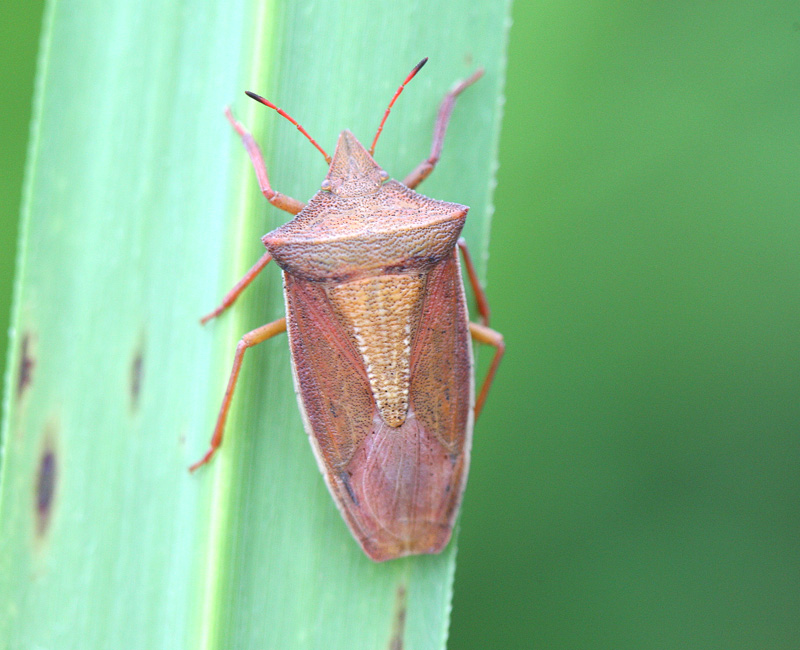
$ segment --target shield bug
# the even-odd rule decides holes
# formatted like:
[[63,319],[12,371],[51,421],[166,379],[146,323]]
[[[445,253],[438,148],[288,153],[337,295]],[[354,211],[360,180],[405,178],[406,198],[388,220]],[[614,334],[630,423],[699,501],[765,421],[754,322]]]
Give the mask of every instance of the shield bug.
[[[504,351],[503,336],[488,328],[489,309],[463,240],[459,239],[468,207],[432,199],[413,191],[435,168],[456,97],[482,75],[482,69],[455,85],[444,97],[437,116],[430,155],[400,183],[390,177],[373,159],[374,149],[393,104],[427,59],[416,66],[393,95],[368,151],[349,130],[341,133],[332,159],[286,112],[256,94],[246,93],[292,122],[323,155],[330,168],[318,191],[306,205],[271,189],[261,151],[251,136],[227,109],[225,114],[246,147],[264,196],[275,206],[295,215],[292,220],[261,238],[267,251],[216,309],[202,319],[203,324],[223,312],[273,258],[283,271],[286,317],[246,333],[240,342],[208,452],[191,470],[209,461],[221,443],[226,419],[245,350],[277,334],[288,331],[295,388],[304,424],[326,483],[353,535],[370,558],[379,562],[407,555],[440,552],[449,541],[467,477],[474,418],[479,414]],[[495,353],[481,390],[475,398],[471,339],[494,346]],[[457,251],[460,247],[482,323],[469,323]]]

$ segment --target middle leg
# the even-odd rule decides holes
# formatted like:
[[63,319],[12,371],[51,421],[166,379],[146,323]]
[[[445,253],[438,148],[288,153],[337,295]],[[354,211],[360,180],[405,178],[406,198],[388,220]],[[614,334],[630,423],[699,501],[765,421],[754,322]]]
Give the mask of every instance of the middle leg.
[[476,421],[482,410],[490,388],[494,379],[501,360],[505,351],[505,346],[503,336],[498,332],[482,325],[475,323],[469,323],[470,332],[473,339],[478,342],[490,345],[495,348],[495,353],[489,369],[476,399],[474,411]]

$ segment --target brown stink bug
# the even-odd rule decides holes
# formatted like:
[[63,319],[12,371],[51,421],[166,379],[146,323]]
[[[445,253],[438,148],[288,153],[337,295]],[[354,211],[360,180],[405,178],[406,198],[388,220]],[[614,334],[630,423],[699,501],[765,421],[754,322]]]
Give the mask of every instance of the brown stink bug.
[[[268,251],[202,323],[222,313],[273,258],[283,271],[287,316],[245,334],[237,346],[234,363],[209,450],[190,470],[208,462],[222,442],[224,426],[245,350],[281,332],[288,331],[295,387],[304,424],[326,483],[354,537],[369,557],[379,562],[407,555],[440,552],[450,539],[467,476],[474,418],[479,414],[504,351],[503,336],[488,328],[489,309],[464,242],[459,238],[468,210],[466,206],[432,199],[412,191],[431,173],[439,158],[447,125],[457,96],[483,74],[481,69],[454,87],[443,100],[438,113],[430,155],[402,183],[391,179],[371,157],[388,114],[403,88],[427,61],[419,63],[396,91],[384,115],[369,151],[347,129],[340,134],[332,160],[292,117],[258,95],[246,93],[290,120],[323,154],[330,168],[320,190],[306,204],[271,190],[261,152],[250,134],[226,111],[227,118],[243,140],[265,197],[275,206],[297,216],[262,238]],[[476,400],[470,337],[495,348],[494,358]],[[457,249],[461,248],[482,323],[469,323]]]

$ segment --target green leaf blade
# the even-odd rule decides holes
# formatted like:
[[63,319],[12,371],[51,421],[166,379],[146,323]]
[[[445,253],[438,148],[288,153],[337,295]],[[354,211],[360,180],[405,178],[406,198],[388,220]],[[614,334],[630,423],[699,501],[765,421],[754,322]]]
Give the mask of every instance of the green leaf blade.
[[[362,140],[373,134],[391,92],[423,54],[432,60],[394,109],[376,156],[392,176],[401,177],[427,154],[438,101],[450,85],[480,64],[487,68],[487,80],[459,100],[440,167],[423,188],[427,194],[474,205],[467,234],[480,252],[486,219],[499,113],[495,96],[502,77],[506,6],[489,11],[492,27],[472,39],[466,25],[475,12],[459,16],[447,43],[441,40],[442,7],[431,11],[432,24],[418,22],[415,5],[396,10],[363,2],[317,7],[300,3],[186,3],[159,7],[123,2],[105,6],[51,2],[47,15],[25,201],[7,394],[0,514],[0,589],[6,605],[0,613],[0,638],[18,646],[147,648],[166,647],[374,648],[404,641],[408,647],[439,648],[445,643],[456,545],[439,555],[374,564],[359,550],[326,491],[299,420],[285,339],[276,339],[248,352],[222,450],[211,465],[190,476],[185,469],[205,451],[238,336],[283,314],[280,274],[270,267],[233,310],[203,328],[196,322],[261,254],[260,235],[287,219],[261,198],[244,150],[220,113],[227,102],[261,142],[274,188],[303,200],[312,194],[325,174],[319,154],[282,119],[243,97],[248,88],[277,100],[329,150],[341,128],[352,128]],[[17,391],[24,353],[32,362],[31,384]]]

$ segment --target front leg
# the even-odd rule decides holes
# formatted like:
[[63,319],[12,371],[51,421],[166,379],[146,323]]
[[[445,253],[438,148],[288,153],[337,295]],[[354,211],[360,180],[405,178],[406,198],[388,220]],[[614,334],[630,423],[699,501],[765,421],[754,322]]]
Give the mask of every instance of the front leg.
[[416,188],[432,172],[440,157],[444,139],[449,121],[458,95],[475,82],[484,74],[484,68],[480,68],[467,79],[457,83],[445,96],[440,106],[435,125],[432,145],[430,156],[416,167],[405,179],[402,183],[411,189]]
[[257,177],[262,194],[275,206],[292,214],[298,214],[306,205],[302,202],[274,191],[270,185],[266,168],[261,151],[252,135],[232,115],[230,108],[225,108],[225,116],[240,136],[253,166]]

